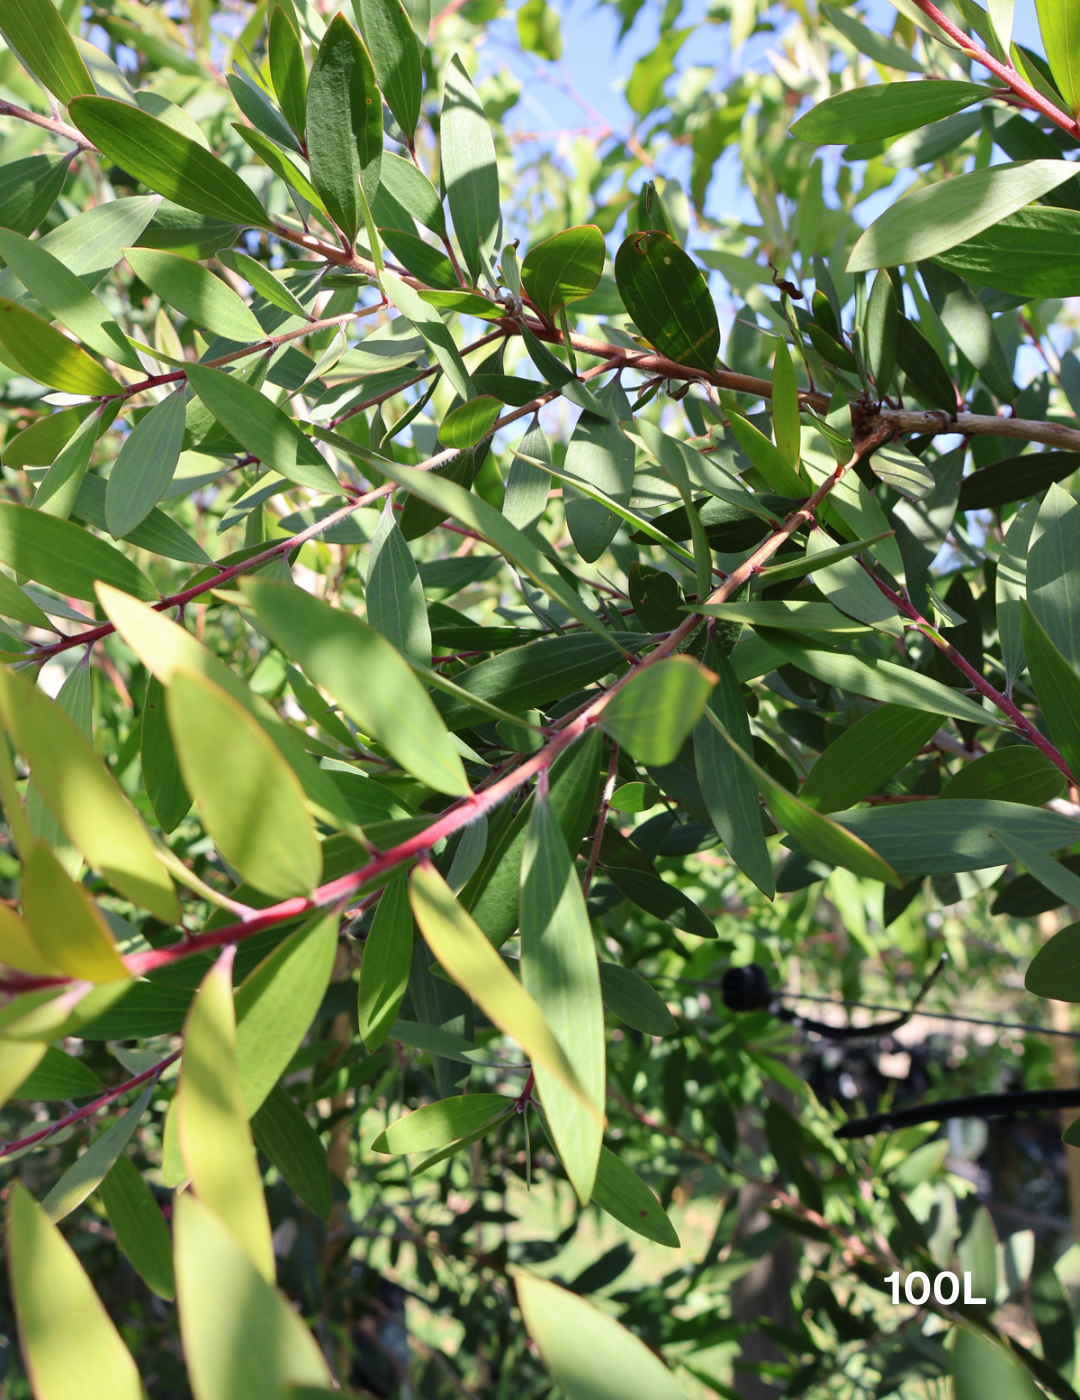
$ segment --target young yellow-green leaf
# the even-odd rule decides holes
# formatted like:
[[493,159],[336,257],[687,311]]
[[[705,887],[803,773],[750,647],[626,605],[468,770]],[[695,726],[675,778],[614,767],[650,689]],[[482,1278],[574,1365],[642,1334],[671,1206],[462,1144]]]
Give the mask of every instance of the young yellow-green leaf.
[[0,341],[7,353],[30,379],[58,390],[79,395],[115,395],[123,391],[119,382],[82,349],[44,320],[14,301],[0,296]]
[[267,467],[297,483],[317,490],[336,493],[341,488],[333,472],[312,442],[289,416],[251,385],[224,370],[191,364],[187,368],[189,382],[200,399],[224,428]]
[[628,235],[615,258],[615,277],[622,300],[640,332],[660,354],[680,364],[711,372],[719,349],[720,335],[716,310],[704,275],[676,241],[666,233],[651,230]]
[[846,810],[877,790],[916,755],[944,722],[944,716],[895,704],[885,704],[859,720],[830,744],[814,764],[799,794],[807,805],[823,813]]
[[440,142],[443,179],[452,220],[465,264],[475,282],[479,282],[481,265],[489,261],[496,248],[501,224],[498,169],[493,137],[483,106],[460,57],[455,53],[445,69],[440,129]]
[[668,1247],[679,1248],[679,1238],[669,1218],[653,1192],[638,1175],[606,1147],[602,1147],[600,1155],[593,1197],[594,1202],[630,1229],[643,1236]]
[[781,455],[794,469],[798,466],[801,442],[801,421],[796,378],[791,356],[785,341],[779,340],[774,361],[772,407],[774,440]]
[[361,38],[339,12],[326,28],[310,73],[306,101],[307,142],[311,179],[332,219],[352,244],[363,221],[359,186],[370,205],[379,184],[383,139],[381,98],[372,61]]
[[1070,0],[1036,0],[1036,11],[1047,58],[1053,78],[1073,117],[1080,120],[1080,12]]
[[663,1362],[640,1339],[607,1314],[572,1291],[521,1270],[514,1275],[518,1301],[530,1337],[535,1342],[545,1365],[570,1400],[687,1400]]
[[[706,715],[697,721],[694,733],[694,754],[698,782],[708,813],[730,857],[769,899],[775,896],[775,884],[755,781],[736,750],[726,743]],[[706,704],[744,752],[752,752],[752,738],[745,703],[731,664],[718,645],[712,642],[704,657],[719,679]]]
[[439,429],[439,440],[444,446],[464,450],[474,446],[488,436],[492,427],[502,410],[501,401],[494,397],[483,395],[461,404],[445,417]]
[[297,588],[259,579],[245,579],[242,588],[271,637],[301,666],[309,678],[334,697],[362,732],[378,740],[408,772],[441,792],[464,796],[470,789],[460,757],[428,694],[396,648],[354,614],[332,607]]
[[97,1136],[88,1148],[54,1185],[42,1203],[42,1208],[50,1220],[55,1223],[66,1217],[96,1189],[121,1155],[138,1125],[154,1091],[154,1085],[150,1084],[124,1114],[104,1132]]
[[433,1151],[461,1139],[507,1115],[514,1106],[514,1100],[501,1094],[479,1093],[453,1096],[429,1104],[397,1120],[375,1138],[371,1145],[374,1151],[393,1155]]
[[185,1020],[179,1096],[178,1132],[184,1163],[198,1197],[220,1219],[265,1280],[272,1281],[276,1273],[265,1198],[244,1104],[236,1055],[236,1027],[231,979],[232,954],[228,951],[219,958],[203,980]]
[[788,498],[803,499],[809,492],[788,457],[753,425],[734,410],[729,410],[728,415],[731,428],[740,445],[753,465],[765,479],[771,491]]
[[583,225],[561,231],[532,247],[522,261],[520,273],[522,284],[534,306],[551,321],[565,305],[589,296],[598,286],[603,270],[605,255],[604,239],[600,229],[593,225]]
[[143,1392],[137,1368],[72,1248],[17,1179],[8,1196],[7,1237],[10,1275],[22,1352],[35,1400],[142,1400]]
[[267,50],[270,73],[275,95],[283,114],[296,135],[302,140],[305,134],[306,111],[307,73],[300,33],[289,9],[281,4],[273,7],[270,19]]
[[862,234],[851,253],[847,267],[848,273],[862,272],[930,259],[973,237],[1076,176],[1072,162],[1038,159],[984,168],[929,185],[897,201]]
[[184,1355],[195,1400],[289,1400],[292,1385],[331,1386],[331,1375],[319,1346],[294,1307],[253,1264],[217,1215],[202,1201],[185,1192],[175,1202],[175,1256],[177,1293]]
[[880,880],[899,889],[902,883],[893,868],[862,840],[829,818],[819,814],[777,782],[761,767],[728,734],[712,711],[706,711],[706,717],[747,766],[754,777],[771,811],[782,825],[813,855],[834,865],[840,865],[866,878]]
[[1064,658],[1026,601],[1021,604],[1022,611],[1024,651],[1033,686],[1051,737],[1060,751],[1074,776],[1080,775],[1080,677]]
[[70,977],[96,982],[106,982],[129,977],[108,926],[84,887],[75,883],[48,847],[37,843],[23,865],[21,893],[26,923],[31,937],[45,959]]
[[198,806],[207,829],[224,857],[255,887],[278,899],[311,892],[323,871],[321,849],[313,822],[306,808],[302,785],[264,729],[232,696],[194,670],[176,669],[167,693],[168,717],[184,782]]
[[[43,1040],[28,1039],[24,1041],[4,1038],[0,1040],[0,1106],[6,1104],[34,1071],[45,1055],[48,1047]],[[52,1031],[46,1030],[41,1033],[48,1036]]]
[[306,922],[257,965],[236,990],[235,999],[237,1064],[245,1111],[252,1118],[288,1065],[315,1018],[331,976],[336,953],[339,916],[335,910]]
[[126,248],[123,254],[140,280],[161,298],[162,302],[205,329],[228,340],[245,344],[264,340],[265,334],[252,312],[237,294],[221,279],[188,258],[150,248]]
[[36,941],[24,920],[5,904],[0,909],[0,962],[10,968],[35,976],[62,976],[62,970],[47,957]]
[[384,1043],[397,1016],[408,985],[413,945],[413,923],[406,880],[399,878],[388,883],[379,902],[365,943],[359,983],[358,1004],[359,1033],[369,1054]]
[[75,524],[14,503],[0,501],[0,560],[16,571],[66,595],[93,601],[95,582],[102,581],[139,598],[154,602],[159,595],[151,582],[136,565],[120,552]]
[[10,671],[0,671],[0,706],[5,724],[30,766],[34,782],[70,840],[93,868],[99,869],[120,892],[167,924],[178,921],[180,912],[172,884],[156,857],[152,840],[137,813],[78,729],[54,701]]
[[436,958],[459,986],[471,995],[492,1022],[519,1043],[529,1059],[549,1070],[560,1082],[573,1091],[587,1111],[599,1118],[600,1114],[533,999],[508,968],[484,934],[456,900],[443,878],[429,865],[417,866],[410,879],[410,899],[416,921]]
[[[520,916],[522,985],[533,997],[598,1112],[603,1110],[605,1091],[605,1040],[604,1015],[596,950],[582,888],[562,834],[546,797],[535,802],[527,831],[521,870]],[[603,1133],[597,1116],[586,1111],[574,1094],[540,1062],[533,1067],[544,1110],[558,1152],[581,1204],[587,1204],[592,1195]]]
[[422,64],[411,21],[401,0],[354,0],[354,8],[363,37],[371,56],[382,95],[411,146],[419,118],[422,98]]
[[430,668],[432,653],[431,632],[423,589],[415,561],[397,523],[391,504],[388,500],[371,543],[366,584],[367,622],[395,645],[408,660]]
[[281,1086],[275,1086],[252,1119],[252,1131],[258,1148],[277,1169],[294,1193],[322,1219],[329,1219],[333,1205],[331,1177],[326,1150],[302,1110]]
[[141,363],[135,350],[117,323],[79,277],[48,251],[40,241],[33,241],[7,228],[0,228],[0,255],[31,294],[88,348],[141,372]]
[[175,1295],[171,1237],[160,1208],[144,1178],[128,1158],[121,1155],[101,1182],[98,1190],[107,1216],[121,1250],[151,1291],[163,1299],[172,1300]]
[[249,227],[267,227],[267,216],[255,195],[235,172],[201,144],[136,106],[110,98],[92,96],[77,98],[69,107],[72,121],[107,157],[148,187],[185,208],[210,218]]
[[72,35],[56,7],[47,0],[0,0],[0,31],[7,45],[35,78],[65,106],[80,94],[94,93],[95,88],[89,72]]
[[661,766],[675,761],[684,742],[696,723],[717,680],[716,675],[688,656],[675,656],[662,661],[639,672],[617,691],[602,712],[601,725],[608,734],[646,766]]
[[990,90],[984,85],[957,81],[939,80],[935,81],[897,81],[858,87],[839,93],[816,106],[791,126],[790,134],[815,145],[840,144],[857,144],[894,137],[944,118],[990,96]]
[[130,431],[117,456],[106,487],[105,508],[109,533],[116,539],[123,538],[143,522],[154,508],[171,480],[178,461],[183,439],[185,422],[185,392],[181,387],[152,408]]

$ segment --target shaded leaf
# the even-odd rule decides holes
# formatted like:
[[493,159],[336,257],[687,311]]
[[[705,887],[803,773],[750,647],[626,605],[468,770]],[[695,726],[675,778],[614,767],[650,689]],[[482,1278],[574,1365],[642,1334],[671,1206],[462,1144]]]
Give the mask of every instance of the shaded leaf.
[[677,1029],[676,1023],[663,999],[641,975],[616,963],[601,961],[599,965],[600,979],[604,1003],[611,1012],[628,1025],[647,1034],[660,1036],[674,1034]]
[[895,704],[886,704],[864,716],[829,745],[814,764],[799,794],[806,804],[824,813],[847,809],[879,788],[918,754],[944,721],[944,716]]
[[1044,753],[1030,745],[1016,744],[1000,747],[965,765],[944,783],[940,795],[944,799],[987,798],[1039,807],[1060,794],[1065,784],[1064,774]]
[[331,1181],[327,1155],[316,1133],[301,1110],[283,1088],[275,1085],[252,1119],[252,1130],[257,1146],[278,1170],[294,1193],[322,1219],[329,1218],[332,1207]]
[[440,148],[443,178],[450,212],[464,261],[475,282],[479,280],[481,266],[489,261],[497,246],[501,224],[498,169],[493,139],[487,117],[460,57],[456,53],[446,67],[440,125]]
[[99,1192],[107,1216],[121,1250],[148,1287],[161,1298],[171,1300],[175,1295],[171,1237],[159,1206],[146,1182],[128,1158],[121,1155],[101,1182]]
[[561,231],[533,246],[522,261],[520,274],[523,287],[538,310],[551,321],[565,305],[588,297],[599,284],[605,257],[604,239],[600,229],[593,225],[583,225]]
[[408,986],[413,946],[413,922],[406,881],[400,878],[390,881],[381,897],[365,942],[359,982],[358,1005],[359,1033],[369,1053],[374,1052],[390,1034]]
[[716,681],[716,675],[688,657],[670,657],[635,674],[612,698],[601,713],[601,725],[608,734],[646,765],[663,765],[674,761],[703,709]]
[[176,468],[184,435],[185,393],[181,388],[153,407],[135,426],[124,441],[110,474],[106,491],[105,508],[109,532],[117,540],[127,535],[145,520],[163,494]]
[[668,234],[653,231],[631,234],[622,244],[615,260],[615,276],[621,298],[639,330],[660,354],[676,362],[707,371],[713,370],[720,338],[716,311],[704,276],[693,261]]
[[595,1203],[630,1229],[643,1236],[669,1247],[679,1247],[679,1238],[669,1218],[654,1194],[635,1172],[606,1147],[602,1146],[593,1197]]
[[339,12],[326,28],[309,75],[306,104],[307,142],[312,182],[334,221],[352,244],[363,221],[358,182],[369,204],[378,188],[383,144],[381,103],[374,66],[361,38]]

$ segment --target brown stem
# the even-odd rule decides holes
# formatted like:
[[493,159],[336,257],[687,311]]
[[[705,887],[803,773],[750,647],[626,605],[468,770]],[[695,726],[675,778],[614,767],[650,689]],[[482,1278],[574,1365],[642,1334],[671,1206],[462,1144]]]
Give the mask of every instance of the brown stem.
[[0,101],[0,116],[8,116],[38,126],[75,143],[80,151],[96,151],[94,145],[81,132],[58,119],[41,115],[7,101]]
[[989,415],[962,413],[953,416],[941,411],[915,411],[882,409],[874,421],[889,425],[896,432],[903,434],[937,435],[951,433],[967,436],[991,436],[1042,443],[1071,451],[1080,451],[1080,432],[1063,424]]

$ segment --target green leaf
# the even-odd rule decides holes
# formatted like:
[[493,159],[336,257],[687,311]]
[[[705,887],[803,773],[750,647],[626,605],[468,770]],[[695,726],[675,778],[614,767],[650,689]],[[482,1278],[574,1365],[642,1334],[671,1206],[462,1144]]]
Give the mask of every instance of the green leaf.
[[545,1114],[559,1155],[581,1204],[587,1204],[592,1195],[602,1138],[601,1116],[605,1097],[605,1045],[604,1016],[596,950],[582,889],[559,825],[544,792],[534,804],[526,836],[521,869],[520,915],[522,984],[533,997],[598,1112],[587,1113],[576,1096],[541,1063],[533,1067]]
[[[232,954],[226,951],[204,977],[185,1020],[179,1096],[179,1137],[184,1163],[198,1198],[216,1215],[265,1281],[276,1277],[269,1222],[255,1150],[247,1120],[237,1062],[237,1035],[231,981]],[[183,1251],[177,1248],[177,1268],[182,1320],[184,1306]]]
[[8,46],[32,75],[65,106],[80,94],[94,93],[94,85],[85,63],[67,26],[56,7],[47,0],[0,0],[0,32]]
[[983,869],[1008,863],[1009,854],[991,832],[1001,832],[1011,839],[1018,836],[1043,850],[1053,850],[1069,843],[1076,828],[1068,826],[1069,819],[1047,811],[1010,803],[981,799],[947,800],[938,799],[916,803],[845,811],[835,821],[868,843],[904,875],[921,875]]
[[1033,205],[1020,210],[938,255],[936,261],[972,282],[1032,298],[1076,295],[1080,286],[1080,258],[1075,241],[1080,215],[1076,210]]
[[382,285],[386,296],[423,338],[453,387],[463,400],[476,398],[476,391],[451,333],[435,308],[428,305],[413,288],[396,276],[387,272],[382,275]]
[[717,315],[706,280],[699,268],[669,235],[654,230],[632,234],[622,243],[615,260],[615,276],[621,298],[639,330],[660,354],[678,363],[707,371],[713,370],[720,340]]
[[148,832],[131,804],[99,760],[92,747],[58,705],[11,671],[0,672],[0,706],[5,724],[29,764],[36,785],[69,838],[90,865],[98,869],[116,889],[169,925],[179,920],[180,913],[171,882],[158,861]]
[[276,97],[283,114],[297,136],[303,140],[306,127],[307,72],[300,34],[291,13],[282,4],[274,7],[270,18],[267,51],[271,79]]
[[782,455],[793,467],[797,467],[800,453],[801,433],[800,412],[794,367],[786,343],[781,339],[777,344],[774,362],[772,407],[773,419],[773,432],[777,447]]
[[522,261],[520,273],[522,285],[534,305],[550,322],[564,306],[590,295],[598,286],[604,265],[605,249],[603,234],[595,225],[582,225],[561,231],[532,247]]
[[[536,416],[519,444],[520,456],[514,455],[506,481],[502,512],[508,521],[527,538],[531,539],[546,509],[551,483],[550,474],[522,458],[531,458],[551,463],[551,448]],[[478,377],[478,388],[482,386]]]
[[268,227],[267,215],[255,195],[236,173],[199,143],[137,107],[111,98],[89,96],[76,99],[70,106],[71,121],[111,160],[151,189],[185,208],[205,216],[248,227]]
[[1044,451],[1005,459],[973,472],[961,484],[958,503],[961,510],[982,510],[1041,495],[1052,485],[1072,475],[1080,465],[1080,454],[1069,452]]
[[81,1204],[97,1187],[123,1153],[138,1125],[154,1091],[152,1083],[119,1119],[105,1131],[97,1136],[88,1148],[54,1185],[42,1203],[42,1210],[54,1224],[62,1220]]
[[475,283],[479,280],[481,267],[489,262],[497,246],[501,224],[498,168],[494,143],[486,114],[460,57],[455,53],[445,69],[440,127],[440,145],[443,179],[450,211],[463,259]]
[[411,21],[400,0],[354,0],[354,8],[360,29],[372,59],[380,88],[388,106],[410,144],[413,140],[421,109],[422,93],[422,65]]
[[371,1145],[373,1151],[396,1155],[434,1151],[493,1124],[513,1110],[514,1100],[501,1094],[480,1093],[451,1097],[430,1104],[399,1119],[375,1138]]
[[168,727],[164,689],[158,679],[152,676],[149,680],[142,712],[140,750],[144,786],[154,813],[163,831],[169,835],[190,811],[191,797],[183,782],[171,733]]
[[33,241],[12,230],[0,229],[0,255],[31,294],[59,321],[90,349],[125,364],[141,373],[141,361],[120,327],[79,277],[55,257],[38,241]]
[[1037,748],[1024,744],[1000,747],[965,765],[944,783],[939,796],[948,799],[986,798],[1039,807],[1062,793],[1065,783],[1063,772]]
[[[730,857],[770,900],[776,893],[771,860],[765,841],[762,814],[754,778],[738,753],[705,715],[698,721],[694,733],[694,752],[698,783],[710,817]],[[730,662],[716,644],[711,642],[705,658],[719,679],[706,704],[743,753],[752,753],[752,738],[746,706]]]
[[[456,276],[453,285],[448,289],[420,289],[419,296],[429,305],[441,310],[453,311],[461,315],[470,315],[485,319],[499,319],[506,315],[506,308],[482,295],[460,289],[456,284]],[[442,256],[435,252],[435,257],[442,261]],[[424,249],[430,248],[430,244],[424,243]]]
[[318,1136],[301,1110],[283,1088],[275,1085],[252,1119],[252,1130],[257,1146],[276,1168],[294,1193],[323,1220],[329,1219],[332,1207],[331,1180],[327,1156]]
[[385,638],[354,615],[329,606],[294,587],[257,579],[243,580],[243,589],[270,636],[301,666],[310,679],[330,693],[363,732],[377,739],[410,774],[440,791],[459,796],[471,791],[461,761],[433,704],[401,655]]
[[1027,602],[1021,602],[1024,649],[1029,673],[1052,740],[1060,751],[1074,776],[1080,773],[1080,677],[1056,647]]
[[66,520],[76,506],[97,437],[102,425],[102,417],[93,412],[79,427],[71,440],[59,454],[40,483],[33,499],[33,508],[39,513]]
[[897,363],[906,376],[906,383],[923,402],[932,408],[940,408],[952,416],[957,410],[957,395],[949,374],[940,357],[915,324],[902,315],[898,316]]
[[648,766],[664,765],[674,761],[702,711],[716,682],[715,675],[687,656],[675,656],[640,671],[618,690],[601,713],[601,727],[622,747],[626,747],[642,763]]
[[109,477],[105,501],[106,517],[110,534],[119,539],[129,534],[145,520],[163,494],[175,471],[184,435],[185,393],[181,387],[156,405],[138,422],[125,439]]
[[54,204],[64,185],[70,168],[70,156],[37,155],[0,165],[0,207],[3,226],[23,235],[28,235],[36,230]]
[[918,754],[944,721],[944,716],[896,704],[884,704],[859,720],[831,743],[813,765],[800,793],[805,804],[823,813],[845,810],[876,791]]
[[263,340],[265,333],[248,306],[224,281],[190,259],[150,248],[129,248],[124,250],[125,257],[140,280],[161,298],[162,302],[205,329],[230,341],[246,344]]
[[[268,167],[305,201],[328,218],[323,199],[297,165],[257,129],[233,123],[233,128],[245,142],[264,162]],[[236,241],[230,238],[229,242]]]
[[[38,1065],[20,1087],[19,1097],[27,1102],[75,1099],[101,1093],[104,1087],[96,1074],[81,1060],[50,1045]],[[7,910],[11,920],[21,924],[16,915]],[[3,919],[6,934],[10,927],[8,920]],[[24,933],[24,937],[28,940],[30,935]]]
[[381,897],[365,942],[360,974],[358,1004],[359,1033],[367,1050],[372,1053],[384,1043],[396,1019],[408,985],[413,945],[413,921],[408,899],[407,882],[401,878],[390,881]]
[[1068,0],[1035,0],[1035,6],[1047,59],[1056,85],[1073,117],[1080,120],[1080,17]]
[[[1025,988],[1036,995],[1062,1001],[1071,1002],[1080,1000],[1080,923],[1072,923],[1061,929],[1045,942],[1029,965],[1025,975]],[[1067,904],[1076,893],[1073,886],[1078,877],[1048,857],[1042,858],[1058,868],[1053,872],[1054,883],[1059,889],[1068,889],[1069,895],[1061,901]]]
[[1075,671],[1080,668],[1080,638],[1076,634],[1076,611],[1080,604],[1080,580],[1074,567],[1080,544],[1080,507],[1072,494],[1055,484],[1049,487],[1032,528],[1028,545],[1026,575],[1027,605],[1054,645]]
[[[92,289],[119,260],[124,248],[147,236],[147,226],[163,204],[159,196],[122,198],[87,210],[68,220],[41,237],[38,242]],[[21,289],[13,273],[6,269],[0,273],[0,294],[19,300]]]
[[516,13],[518,38],[523,49],[536,54],[555,62],[562,56],[563,42],[558,12],[544,0],[525,0]]
[[714,713],[708,709],[705,716],[746,765],[756,781],[772,814],[810,854],[832,865],[840,865],[865,878],[879,880],[898,888],[902,884],[895,871],[879,851],[857,835],[853,838],[848,831],[831,819],[821,815],[778,783],[743,750],[725,730]]
[[549,1281],[521,1271],[514,1275],[518,1300],[527,1329],[546,1366],[570,1400],[685,1400],[685,1395],[661,1360],[636,1336],[611,1317],[577,1295]]
[[336,493],[340,490],[338,480],[312,442],[289,416],[256,389],[232,373],[190,363],[187,368],[188,380],[198,397],[225,429],[266,466],[298,484],[322,491]]
[[1031,532],[1041,503],[1034,499],[1026,502],[1009,523],[998,559],[995,588],[997,629],[1007,678],[1010,686],[1024,670],[1023,619],[1021,605],[1026,593],[1026,576],[1028,549]]
[[[924,501],[931,495],[936,485],[935,475],[918,457],[904,446],[885,444],[877,449],[869,460],[870,468],[879,479],[894,489],[908,501]],[[879,273],[879,277],[887,274]]]
[[226,82],[236,104],[253,127],[261,131],[273,141],[298,152],[300,147],[289,125],[264,89],[261,83],[257,83],[244,72],[240,70],[226,76]]
[[427,176],[410,161],[391,152],[384,152],[380,185],[414,218],[441,238],[446,234],[445,218],[439,193]]
[[825,683],[869,698],[919,709],[939,715],[948,715],[982,725],[996,722],[995,716],[956,690],[910,669],[888,662],[825,649],[794,635],[761,628],[760,635],[797,667]]
[[[852,273],[930,259],[976,235],[1011,214],[1051,192],[1077,172],[1070,161],[1034,160],[993,166],[954,177],[908,194],[882,214],[860,237],[848,261],[847,270]],[[869,94],[875,88],[859,90]]]
[[175,1257],[181,1336],[192,1389],[200,1400],[288,1400],[293,1385],[331,1386],[331,1375],[318,1344],[292,1305],[254,1265],[209,1205],[183,1191],[175,1200]]
[[622,518],[602,502],[585,495],[571,483],[577,479],[602,492],[620,506],[628,506],[633,486],[635,453],[633,445],[619,428],[619,421],[631,419],[630,406],[620,382],[614,380],[600,391],[598,398],[611,412],[611,417],[582,412],[567,447],[564,462],[564,504],[567,526],[579,554],[588,562],[596,561],[612,541]]
[[381,98],[372,61],[361,38],[339,12],[326,28],[309,76],[306,111],[308,155],[312,181],[332,219],[352,244],[363,222],[358,183],[370,204],[379,185],[383,140]]
[[765,479],[770,490],[778,494],[800,500],[808,495],[807,488],[788,458],[763,434],[738,413],[729,409],[728,416],[731,429],[743,450],[753,465]]
[[662,1036],[676,1034],[677,1026],[665,1002],[647,981],[638,973],[619,964],[601,961],[599,965],[600,979],[604,1004],[610,1012],[631,1027],[649,1035]]
[[14,301],[0,296],[0,340],[8,354],[27,377],[55,389],[74,394],[96,396],[114,395],[123,392],[119,382],[83,350],[45,321]]
[[532,996],[512,974],[486,937],[453,896],[444,879],[429,865],[420,865],[410,877],[410,899],[417,924],[437,960],[496,1026],[518,1042],[535,1067],[541,1066],[573,1092],[589,1114],[602,1118]]
[[1037,1243],[1035,1247],[1034,1264],[1030,1281],[1030,1295],[1032,1312],[1042,1344],[1042,1359],[1054,1367],[1067,1382],[1072,1379],[1075,1361],[1075,1343],[1073,1318],[1069,1299],[1055,1271],[1053,1261],[1043,1245]]
[[1017,835],[995,830],[993,834],[1014,859],[1024,865],[1035,880],[1059,898],[1062,903],[1075,906],[1080,904],[1080,878],[1063,864],[1050,856],[1043,850]]
[[7,1240],[13,1294],[23,1357],[36,1400],[142,1400],[143,1390],[134,1361],[70,1246],[18,1180],[13,1182],[8,1199]]
[[[1000,1341],[992,1340],[985,1333],[966,1326],[959,1326],[952,1358],[954,1400],[982,1400],[991,1395],[998,1400],[1038,1400],[1042,1393],[1016,1358]],[[992,1293],[977,1296],[992,1297]]]
[[[239,251],[220,252],[218,260],[245,279],[252,287],[255,293],[276,306],[292,315],[307,319],[309,312],[282,281],[264,264]],[[284,11],[279,7],[274,10],[275,17]],[[259,338],[263,334],[260,327]]]
[[366,587],[367,622],[384,636],[410,661],[430,667],[432,654],[431,634],[423,588],[414,559],[396,521],[392,507],[388,501],[372,540],[368,563]]
[[[606,1147],[602,1146],[593,1196],[593,1201],[628,1228],[645,1237],[665,1246],[679,1248],[680,1240],[669,1218],[655,1195],[634,1171]],[[602,969],[612,965],[601,964]]]
[[160,1208],[145,1180],[127,1157],[121,1155],[101,1182],[99,1192],[103,1206],[120,1248],[141,1278],[156,1295],[166,1300],[175,1298],[171,1237]]
[[841,92],[821,103],[791,126],[790,134],[812,144],[859,144],[897,136],[946,117],[990,96],[990,90],[984,85],[958,81],[936,80],[877,83]]
[[714,938],[717,934],[713,923],[697,904],[681,891],[653,873],[606,863],[604,869],[618,890],[641,909],[672,926],[699,937]]
[[461,404],[445,417],[439,429],[439,440],[444,446],[464,450],[474,446],[490,434],[494,422],[500,415],[502,408],[501,401],[494,397],[482,395]]
[[880,396],[888,392],[895,368],[898,330],[898,314],[895,288],[887,271],[881,269],[875,278],[867,305],[866,340],[869,365]]
[[252,1118],[290,1063],[319,1010],[332,974],[337,945],[339,915],[334,911],[310,919],[288,937],[251,971],[235,992],[237,1068],[246,1116]]
[[822,3],[819,8],[827,20],[859,51],[881,65],[904,71],[920,73],[925,71],[922,65],[905,49],[859,22],[856,18],[833,6]]
[[[323,870],[320,847],[301,784],[265,731],[233,697],[194,670],[176,669],[167,692],[168,718],[184,783],[198,805],[204,824],[224,858],[248,881],[267,894],[280,899],[312,892]],[[228,768],[220,762],[223,750],[231,756]]]
[[538,339],[524,322],[521,327],[521,337],[530,359],[548,384],[559,391],[568,400],[584,410],[599,416],[605,416],[605,410],[599,398],[578,379],[577,375],[560,360],[545,343]]

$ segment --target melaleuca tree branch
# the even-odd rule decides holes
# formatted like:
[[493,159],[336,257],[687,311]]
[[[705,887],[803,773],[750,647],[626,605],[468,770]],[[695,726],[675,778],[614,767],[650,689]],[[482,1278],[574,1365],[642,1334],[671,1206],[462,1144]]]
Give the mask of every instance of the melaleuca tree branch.
[[951,416],[941,411],[917,411],[882,409],[877,416],[881,422],[892,424],[897,433],[928,435],[955,434],[966,436],[991,436],[1024,441],[1036,442],[1070,451],[1080,451],[1080,432],[1061,423],[967,413],[961,413]]
[[56,118],[44,116],[7,101],[0,101],[0,116],[6,116],[35,125],[49,131],[57,136],[74,142],[80,152],[96,152],[96,147],[81,132]]

